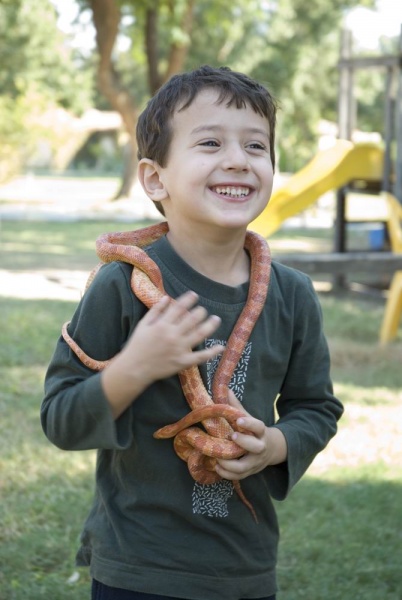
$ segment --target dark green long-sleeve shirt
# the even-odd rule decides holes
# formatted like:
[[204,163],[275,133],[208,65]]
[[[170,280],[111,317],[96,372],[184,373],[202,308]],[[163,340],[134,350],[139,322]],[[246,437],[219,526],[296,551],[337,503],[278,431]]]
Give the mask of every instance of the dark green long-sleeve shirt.
[[[41,419],[46,436],[57,446],[67,450],[98,449],[94,503],[83,530],[77,564],[90,565],[92,576],[108,585],[149,593],[199,600],[234,600],[267,596],[276,592],[275,570],[278,540],[278,526],[271,498],[282,500],[335,433],[342,406],[333,395],[329,372],[329,354],[323,333],[320,307],[310,281],[305,275],[274,262],[265,306],[253,331],[231,382],[231,387],[249,413],[284,432],[288,447],[287,463],[270,467],[240,482],[244,493],[254,507],[259,520],[257,525],[228,480],[206,487],[194,482],[185,464],[174,453],[172,440],[154,440],[153,431],[184,416],[189,410],[177,376],[158,381],[151,385],[115,423],[100,383],[100,375],[86,368],[60,338],[47,373]],[[146,310],[130,289],[131,265],[116,262],[103,267],[84,296],[69,326],[69,333],[88,355],[99,360],[109,359],[119,351]],[[199,293],[201,305],[223,319],[220,327],[206,344],[225,343],[246,301],[248,284],[234,288],[211,281],[190,268],[173,250],[165,237],[146,249],[161,269],[167,293],[174,298],[190,289]],[[217,359],[200,368],[204,381],[209,390]],[[275,421],[274,401],[279,418]]]

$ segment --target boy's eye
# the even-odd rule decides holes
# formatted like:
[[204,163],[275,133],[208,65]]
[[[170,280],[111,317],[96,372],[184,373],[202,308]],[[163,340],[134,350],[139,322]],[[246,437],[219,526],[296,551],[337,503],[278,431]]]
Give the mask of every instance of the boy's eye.
[[217,141],[213,140],[208,140],[201,142],[200,145],[210,147],[218,147],[219,145]]
[[250,143],[248,147],[252,149],[259,150],[266,150],[266,146],[262,144],[257,142],[252,142],[254,143]]

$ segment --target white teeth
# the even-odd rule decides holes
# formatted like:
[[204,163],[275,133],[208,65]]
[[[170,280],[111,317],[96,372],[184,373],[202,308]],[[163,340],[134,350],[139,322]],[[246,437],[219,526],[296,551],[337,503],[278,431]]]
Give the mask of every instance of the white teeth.
[[216,187],[215,189],[216,193],[224,195],[229,195],[233,197],[243,197],[247,196],[250,192],[250,189],[247,187],[233,187],[227,186],[225,187]]

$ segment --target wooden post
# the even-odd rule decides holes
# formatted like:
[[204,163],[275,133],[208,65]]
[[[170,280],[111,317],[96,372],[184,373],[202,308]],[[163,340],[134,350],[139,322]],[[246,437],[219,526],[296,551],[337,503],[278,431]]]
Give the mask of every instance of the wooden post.
[[342,65],[342,60],[349,60],[352,55],[352,32],[346,29],[342,31],[341,38],[340,58],[341,65],[339,71],[338,113],[338,138],[343,139],[351,140],[354,126],[355,116],[355,106],[353,90],[354,77],[353,74],[353,67],[349,65]]
[[384,140],[385,144],[384,161],[384,166],[382,186],[383,191],[391,192],[391,169],[392,165],[391,150],[391,146],[393,138],[394,129],[393,125],[395,120],[395,89],[393,84],[394,80],[394,68],[388,66],[387,71],[385,91],[384,131]]
[[402,204],[402,25],[399,40],[399,56],[398,87],[398,92],[396,106],[396,150],[395,173],[395,177],[394,194]]
[[346,221],[345,217],[346,209],[346,187],[341,187],[343,188],[338,189],[336,195],[336,221],[334,231],[334,252],[346,252],[347,248]]

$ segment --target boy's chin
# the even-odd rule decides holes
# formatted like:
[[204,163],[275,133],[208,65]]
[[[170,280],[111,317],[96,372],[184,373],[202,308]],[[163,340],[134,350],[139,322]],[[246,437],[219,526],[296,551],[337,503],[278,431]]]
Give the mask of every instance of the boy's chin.
[[221,220],[223,226],[229,228],[237,229],[238,228],[243,228],[247,229],[253,221],[257,219],[262,213],[265,210],[265,206],[262,210],[258,211],[253,211],[252,213],[244,214],[236,214],[232,215],[228,214],[224,216]]

